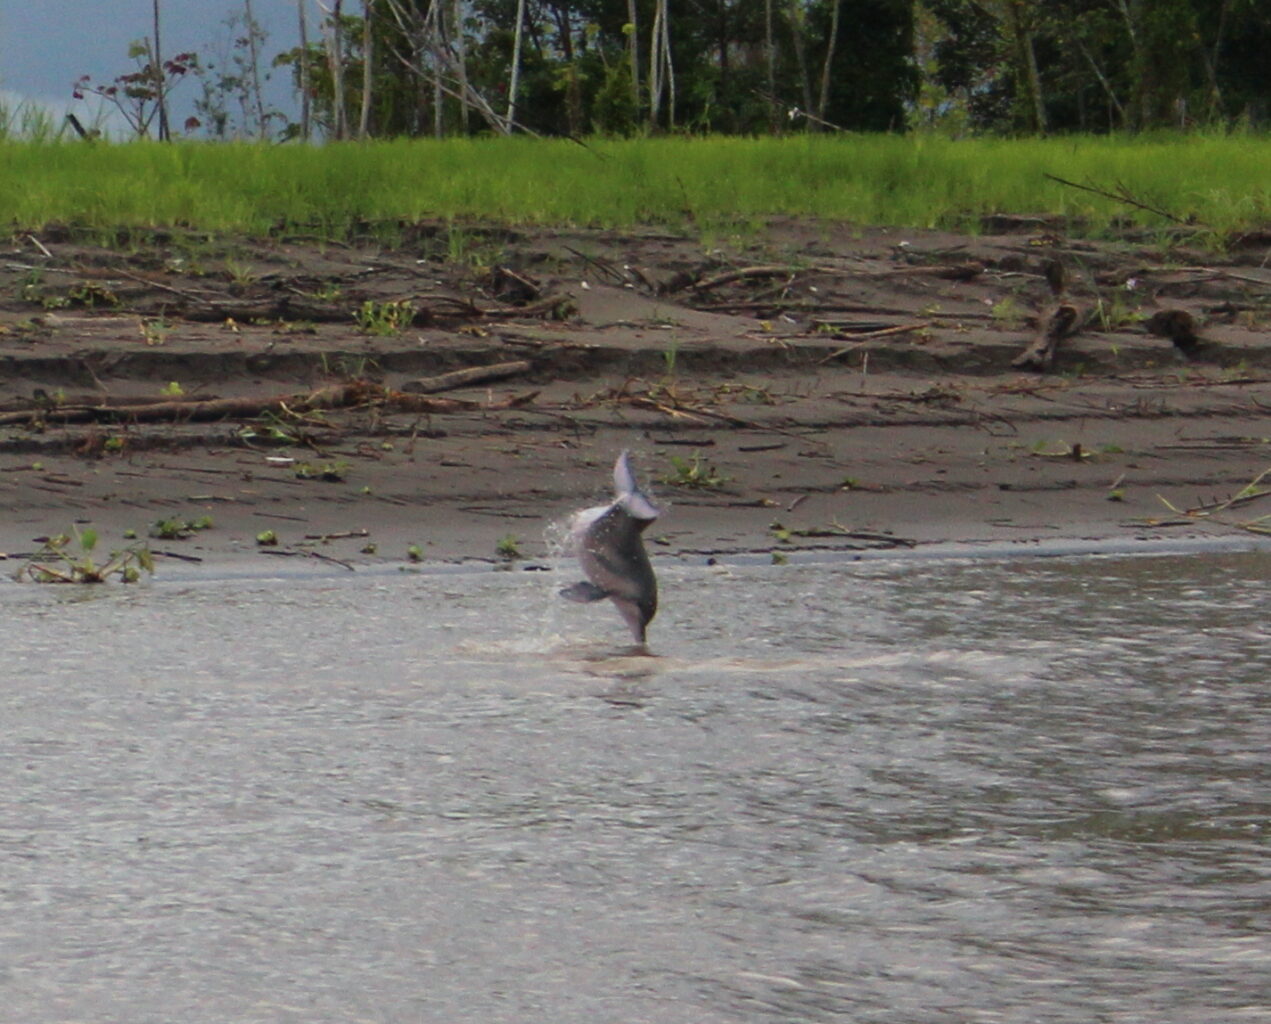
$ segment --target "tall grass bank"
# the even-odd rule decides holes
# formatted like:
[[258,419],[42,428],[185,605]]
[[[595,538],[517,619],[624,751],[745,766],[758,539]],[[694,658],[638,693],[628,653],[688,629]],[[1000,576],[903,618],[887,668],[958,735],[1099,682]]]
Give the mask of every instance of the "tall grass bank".
[[[359,226],[438,218],[607,227],[660,223],[706,227],[782,215],[881,225],[975,229],[985,214],[1056,214],[1094,232],[1127,219],[1150,227],[1184,220],[1222,234],[1271,221],[1271,139],[1250,136],[1086,137],[1040,140],[954,140],[918,136],[863,135],[747,139],[727,137],[576,142],[522,138],[419,140],[332,144],[320,147],[197,143],[0,142],[0,217],[15,230],[34,230],[55,222],[89,228],[184,226],[204,230],[258,233],[299,227],[336,238]],[[1143,206],[1061,184],[1050,176],[1132,198]]]

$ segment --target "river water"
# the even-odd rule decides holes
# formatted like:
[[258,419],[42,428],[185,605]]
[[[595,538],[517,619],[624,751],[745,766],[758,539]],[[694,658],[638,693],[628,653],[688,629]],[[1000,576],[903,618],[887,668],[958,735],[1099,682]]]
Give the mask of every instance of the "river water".
[[559,574],[531,572],[161,580],[129,589],[0,585],[5,630],[0,641],[0,1019],[18,1022],[516,1022],[706,1024],[717,1022],[1271,1022],[1271,869],[1267,847],[1271,736],[1271,551],[1193,555],[890,561],[789,566],[660,566],[664,609],[650,633],[655,658],[630,655],[614,610],[554,600]]

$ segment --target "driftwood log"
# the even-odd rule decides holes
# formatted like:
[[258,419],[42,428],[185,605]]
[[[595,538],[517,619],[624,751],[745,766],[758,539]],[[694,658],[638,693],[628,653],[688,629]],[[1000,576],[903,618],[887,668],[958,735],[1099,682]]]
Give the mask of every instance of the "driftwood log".
[[433,393],[500,380],[529,373],[534,365],[528,360],[515,360],[490,365],[464,368],[430,377],[413,380],[402,384],[400,392],[415,394]]
[[523,306],[542,298],[542,289],[538,282],[526,275],[505,267],[494,267],[491,273],[491,292],[498,301],[516,306]]
[[1077,308],[1067,301],[1067,289],[1068,277],[1064,264],[1059,259],[1046,259],[1042,265],[1042,272],[1055,303],[1040,317],[1038,334],[1032,343],[1012,361],[1011,367],[1046,372],[1052,368],[1056,352],[1060,341],[1076,332],[1080,325],[1080,317]]
[[1060,341],[1076,332],[1079,320],[1078,309],[1070,303],[1060,303],[1047,312],[1040,321],[1039,332],[1031,345],[1012,361],[1012,367],[1043,372],[1049,371],[1053,365],[1055,354]]

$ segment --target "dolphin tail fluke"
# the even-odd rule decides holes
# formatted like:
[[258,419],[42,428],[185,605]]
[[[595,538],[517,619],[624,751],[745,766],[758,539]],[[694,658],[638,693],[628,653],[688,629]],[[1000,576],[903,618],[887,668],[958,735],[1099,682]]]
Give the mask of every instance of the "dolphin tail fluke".
[[623,450],[616,461],[613,474],[615,491],[616,495],[620,497],[636,492],[638,488],[630,462],[629,451]]
[[639,488],[631,465],[628,451],[624,450],[617,459],[614,468],[614,483],[617,500],[630,515],[639,520],[654,520],[661,512]]
[[581,581],[559,591],[560,596],[579,603],[590,603],[602,600],[610,596],[608,591],[588,581]]

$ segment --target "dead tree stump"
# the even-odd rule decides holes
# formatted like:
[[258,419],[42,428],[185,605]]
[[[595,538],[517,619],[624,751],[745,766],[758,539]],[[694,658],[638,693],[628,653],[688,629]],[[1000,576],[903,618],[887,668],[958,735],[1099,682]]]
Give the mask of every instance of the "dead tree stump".
[[1170,339],[1174,346],[1184,353],[1189,354],[1195,351],[1201,343],[1194,317],[1185,310],[1175,308],[1161,310],[1153,314],[1146,324],[1147,331],[1153,335]]
[[1079,317],[1077,308],[1069,303],[1060,303],[1048,312],[1041,320],[1038,335],[1030,346],[1012,361],[1011,367],[1046,372],[1051,369],[1059,342],[1077,331]]

